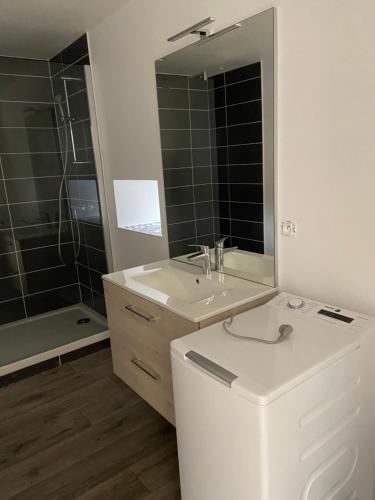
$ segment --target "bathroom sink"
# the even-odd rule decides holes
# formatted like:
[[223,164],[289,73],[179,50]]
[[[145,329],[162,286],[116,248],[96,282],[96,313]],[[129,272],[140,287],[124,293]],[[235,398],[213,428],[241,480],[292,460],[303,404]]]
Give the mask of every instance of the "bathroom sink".
[[214,271],[210,277],[203,275],[201,267],[171,260],[164,260],[153,263],[116,272],[103,276],[104,280],[112,283],[157,304],[161,305],[178,315],[194,322],[200,322],[225,311],[275,292],[275,288]]
[[174,298],[191,304],[211,297],[215,295],[224,294],[230,290],[227,286],[223,285],[216,281],[208,279],[203,276],[199,276],[173,268],[157,268],[143,273],[132,278],[137,282],[157,290]]

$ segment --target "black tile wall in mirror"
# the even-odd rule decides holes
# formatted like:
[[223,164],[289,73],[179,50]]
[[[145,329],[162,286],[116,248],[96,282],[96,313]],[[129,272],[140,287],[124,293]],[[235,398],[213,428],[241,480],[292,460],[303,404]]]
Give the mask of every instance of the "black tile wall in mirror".
[[[89,64],[86,35],[50,61],[0,57],[0,324],[16,320],[83,301],[101,313],[105,313],[103,293],[98,276],[106,271],[106,264],[95,166],[91,141],[88,103],[83,68],[82,64]],[[62,219],[60,235],[62,262],[58,250],[59,228],[59,191],[63,170],[64,148],[62,124],[56,111],[54,99],[57,91],[61,91],[62,75],[80,76],[81,80],[76,80],[70,88],[71,112],[76,117],[77,142],[82,158],[91,162],[77,168],[72,165],[71,143],[68,147],[68,178],[63,188],[61,201]],[[80,269],[84,265],[90,277],[82,283]],[[77,260],[74,251],[81,240],[81,250]]]
[[191,252],[189,245],[197,243],[212,246],[217,239],[228,235],[229,245],[259,253],[264,253],[263,234],[263,203],[262,86],[261,63],[257,62],[228,72],[224,72],[206,79],[200,76],[191,78],[177,75],[157,74],[159,112],[170,256],[174,257]]

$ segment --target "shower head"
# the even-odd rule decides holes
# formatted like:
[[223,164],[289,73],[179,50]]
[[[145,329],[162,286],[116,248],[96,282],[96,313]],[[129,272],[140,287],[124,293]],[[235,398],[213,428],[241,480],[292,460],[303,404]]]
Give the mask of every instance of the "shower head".
[[55,98],[55,100],[58,106],[60,113],[60,117],[62,122],[66,121],[65,120],[65,114],[62,102],[62,96],[60,95],[56,95]]

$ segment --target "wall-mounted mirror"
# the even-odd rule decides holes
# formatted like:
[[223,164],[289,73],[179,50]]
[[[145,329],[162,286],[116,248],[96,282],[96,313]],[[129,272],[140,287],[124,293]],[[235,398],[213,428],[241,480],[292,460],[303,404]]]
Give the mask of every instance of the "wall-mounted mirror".
[[219,36],[208,37],[156,61],[156,76],[170,257],[192,263],[190,256],[198,250],[190,245],[202,244],[211,247],[213,266],[215,262],[215,244],[226,237],[224,259],[221,268],[223,272],[269,285],[275,286],[274,158],[274,8],[243,21]]

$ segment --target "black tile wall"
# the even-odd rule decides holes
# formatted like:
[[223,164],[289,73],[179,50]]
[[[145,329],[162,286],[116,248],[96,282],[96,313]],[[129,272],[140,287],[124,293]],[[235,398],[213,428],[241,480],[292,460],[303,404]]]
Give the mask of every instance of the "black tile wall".
[[229,235],[231,245],[238,245],[240,249],[263,253],[263,191],[262,96],[261,63],[257,63],[211,77],[206,81],[200,77],[190,78],[177,75],[157,75],[158,98],[164,178],[166,197],[170,257],[192,252],[188,244],[210,242],[224,235]]
[[257,77],[246,81],[238,82],[234,84],[226,84],[225,88],[226,102],[226,106],[252,101],[259,99],[261,99],[261,92],[260,77]]
[[39,152],[58,152],[59,149],[57,133],[55,129],[11,128],[0,128],[0,154],[28,153]]
[[251,252],[259,253],[263,254],[264,252],[264,242],[262,241],[257,241],[246,238],[241,238],[232,236],[231,239],[232,245],[237,246],[241,249],[244,250]]
[[[58,231],[59,233],[58,223],[54,222],[49,223],[45,223],[19,227],[14,227],[13,229],[14,239],[17,245],[17,247],[20,251],[49,246],[57,245],[58,241]],[[73,241],[73,238],[71,221],[66,221],[62,223],[61,234],[61,239],[62,243],[68,243]]]
[[[260,99],[255,101],[242,103],[235,105],[226,107],[226,117],[228,126],[251,122],[258,122],[262,120],[262,104]],[[218,113],[222,110],[216,110],[216,116],[218,116]],[[225,112],[224,114],[224,121],[225,119]]]
[[13,252],[15,250],[13,234],[12,230],[8,229],[9,230],[1,229],[1,212],[2,208],[6,210],[7,210],[7,207],[1,207],[0,205],[0,254]]
[[5,324],[9,322],[16,321],[25,318],[25,313],[24,302],[22,298],[18,299],[2,302],[0,302],[0,324]]
[[[17,276],[13,276],[9,277],[1,278],[0,297],[0,302],[8,301],[13,299],[22,297],[22,289],[20,277],[18,274]],[[1,257],[4,258],[4,256]]]
[[82,64],[87,64],[88,53],[88,49],[87,36],[84,34],[67,47],[61,52],[61,58],[63,63],[69,65],[77,61],[81,61],[82,58],[85,58],[85,62]]
[[44,128],[49,127],[56,127],[56,121],[55,117],[54,106],[52,103],[45,104],[39,103],[19,102],[0,102],[0,127],[40,127]]
[[0,205],[5,205],[7,204],[7,200],[5,188],[5,182],[2,180],[0,180]]
[[61,175],[62,171],[61,159],[59,154],[53,153],[37,153],[15,154],[2,156],[2,165],[4,176],[7,179],[42,177],[57,176]]
[[94,291],[102,295],[104,294],[103,283],[102,276],[102,272],[97,272],[91,269],[90,272],[91,286]]
[[190,253],[195,250],[193,248],[188,245],[192,245],[196,244],[196,239],[195,237],[193,238],[187,239],[169,243],[169,249],[170,255],[171,257],[176,256],[178,256]]
[[[156,74],[156,80],[157,84],[158,92],[163,88],[171,89],[188,89],[188,85],[187,78],[184,76],[168,74]],[[168,100],[167,103],[168,105]]]
[[[37,225],[42,224],[49,224],[58,221],[59,201],[55,200],[27,203],[21,203],[9,205],[10,212],[13,226],[15,229],[20,227]],[[62,220],[68,220],[70,219],[67,200],[63,200],[62,207]]]
[[249,65],[245,66],[226,72],[224,76],[225,80],[225,84],[228,85],[235,83],[244,81],[250,79],[259,77],[261,74],[261,63],[259,62]]
[[40,314],[44,312],[53,310],[81,302],[80,292],[80,288],[78,284],[74,284],[68,286],[34,294],[25,297],[25,305],[29,316]]
[[20,101],[32,103],[51,103],[53,99],[52,95],[51,82],[49,77],[28,76],[8,75],[2,74],[0,81],[0,101]]
[[[84,34],[67,47],[62,51],[54,56],[50,61],[51,74],[53,76],[71,66],[76,66],[88,65],[90,64],[87,41],[87,36]],[[78,71],[76,68],[72,71]]]
[[189,115],[189,111],[184,109],[180,110],[176,109],[177,110],[169,109],[161,109],[159,114],[160,124],[160,129],[182,129],[189,130],[190,124]]
[[96,179],[96,170],[93,149],[89,148],[90,149],[83,149],[79,151],[79,160],[86,163],[75,165],[73,163],[73,155],[72,151],[68,151],[68,160],[67,173],[68,175],[81,176],[85,175],[92,176]]
[[[230,165],[228,169],[228,182],[232,184],[243,183],[263,183],[263,168],[261,164],[250,165]],[[220,173],[219,176],[220,179]]]
[[212,167],[216,172],[213,177],[217,183],[213,189],[215,201],[216,236],[226,235],[230,237],[230,244],[244,250],[263,253],[263,185],[262,102],[261,63],[256,63],[210,78],[210,100],[212,159],[217,164]]
[[175,188],[181,186],[191,186],[193,183],[193,171],[191,167],[189,168],[185,168],[168,170],[164,171],[164,183],[166,188]]
[[200,149],[195,149],[191,151],[192,162],[193,166],[211,166],[211,152],[210,148],[198,148]]
[[[234,202],[230,202],[230,213],[232,218],[238,220],[247,220],[257,222],[263,222],[263,205],[258,203]],[[226,218],[229,218],[229,206],[228,209],[228,213]]]
[[[28,273],[39,271],[47,268],[47,269],[61,266],[61,262],[57,245],[52,245],[44,247],[25,250],[18,252],[18,258],[23,271],[23,272]],[[73,243],[63,243],[61,246],[61,252],[64,262],[73,264],[75,262],[74,249]]]
[[0,74],[32,76],[43,76],[49,78],[50,74],[48,65],[47,65],[45,60],[26,59],[20,58],[4,57],[0,57]]
[[169,251],[171,257],[194,251],[188,245],[200,243],[204,245],[206,236],[213,238],[214,234],[211,158],[209,125],[209,118],[208,87],[207,82],[199,78],[190,79],[176,75],[157,75],[158,97],[164,179],[166,199],[169,243]]
[[192,163],[192,157],[190,149],[181,149],[177,150],[173,149],[171,150],[162,150],[163,166],[165,170],[170,169],[183,168],[187,167],[191,167]]
[[255,144],[247,144],[236,146],[228,146],[228,164],[243,164],[250,165],[256,163],[262,163],[262,144]]
[[[67,90],[71,114],[74,119],[73,130],[78,159],[89,163],[78,165],[73,165],[72,146],[69,136],[69,146],[67,188],[67,193],[70,215],[72,221],[73,237],[76,249],[80,248],[77,260],[78,281],[82,300],[85,304],[94,309],[99,313],[105,315],[104,295],[101,276],[108,272],[104,241],[100,202],[97,183],[97,179],[91,134],[89,109],[83,65],[89,64],[87,39],[84,35],[50,60],[54,95],[64,95],[64,90],[60,76],[73,76],[81,80],[67,82]],[[58,122],[59,139],[63,149],[65,145],[65,132],[61,122]]]
[[[180,205],[194,203],[194,191],[193,186],[187,186],[183,187],[167,188],[165,193],[166,199],[167,213],[173,212],[172,208],[175,206]],[[6,218],[4,222],[6,223]]]
[[[107,269],[97,187],[96,172],[92,146],[87,95],[83,64],[89,64],[86,35],[84,35],[50,62],[46,61],[0,57],[0,324],[5,323],[84,301],[99,312],[105,312],[101,276]],[[63,186],[63,222],[61,226],[61,252],[64,262],[60,259],[58,247],[59,192],[62,173],[62,124],[55,110],[54,97],[57,93],[63,94],[61,75],[77,77],[81,79],[67,85],[72,114],[75,118],[74,131],[80,160],[89,162],[79,166],[73,166],[71,144],[68,158],[68,169],[69,179],[74,179],[78,187],[74,198],[70,196],[67,185]],[[80,221],[81,246],[80,255],[84,256],[88,280],[81,284],[74,249],[78,248],[78,235],[75,213]],[[90,202],[80,215],[78,208],[84,203]]]
[[6,258],[0,259],[0,278],[6,278],[4,277],[14,276],[18,274],[18,267],[17,258],[15,253],[11,253],[6,256]]
[[229,191],[230,201],[236,201],[242,202],[248,200],[250,200],[255,203],[259,203],[259,204],[263,203],[263,184],[229,184]]
[[168,232],[169,242],[173,242],[192,238],[196,236],[196,224],[195,220],[190,221],[173,224],[168,224]]
[[[79,282],[70,265],[66,266],[62,264],[58,256],[57,247],[58,193],[61,180],[61,161],[50,74],[48,62],[0,57],[0,301],[1,323],[21,319],[49,309],[47,302],[40,299],[32,299],[34,293],[38,293]],[[63,200],[64,217],[67,221],[62,225],[62,242],[72,242],[72,233],[67,201]],[[63,245],[65,255],[71,260],[71,243]],[[61,303],[55,302],[56,307],[73,303],[71,293],[69,301],[65,300]],[[33,300],[39,303],[38,308],[28,306]]]
[[76,272],[74,263],[69,265],[63,265],[53,268],[53,272],[49,269],[32,272],[20,275],[24,291],[28,295],[58,288],[68,286],[76,280]]
[[[177,89],[172,87],[166,87],[158,88],[158,97],[159,109],[170,109],[189,110],[189,94],[188,90],[182,89]],[[170,84],[173,85],[173,83]]]
[[[39,201],[54,200],[59,190],[61,179],[60,177],[51,177],[40,178],[12,179],[6,179],[5,183],[7,194],[9,204],[22,203],[26,202]],[[66,192],[64,192],[65,196],[66,198]]]
[[212,181],[212,175],[211,168],[209,167],[193,167],[193,175],[194,185],[206,184],[210,184]]

